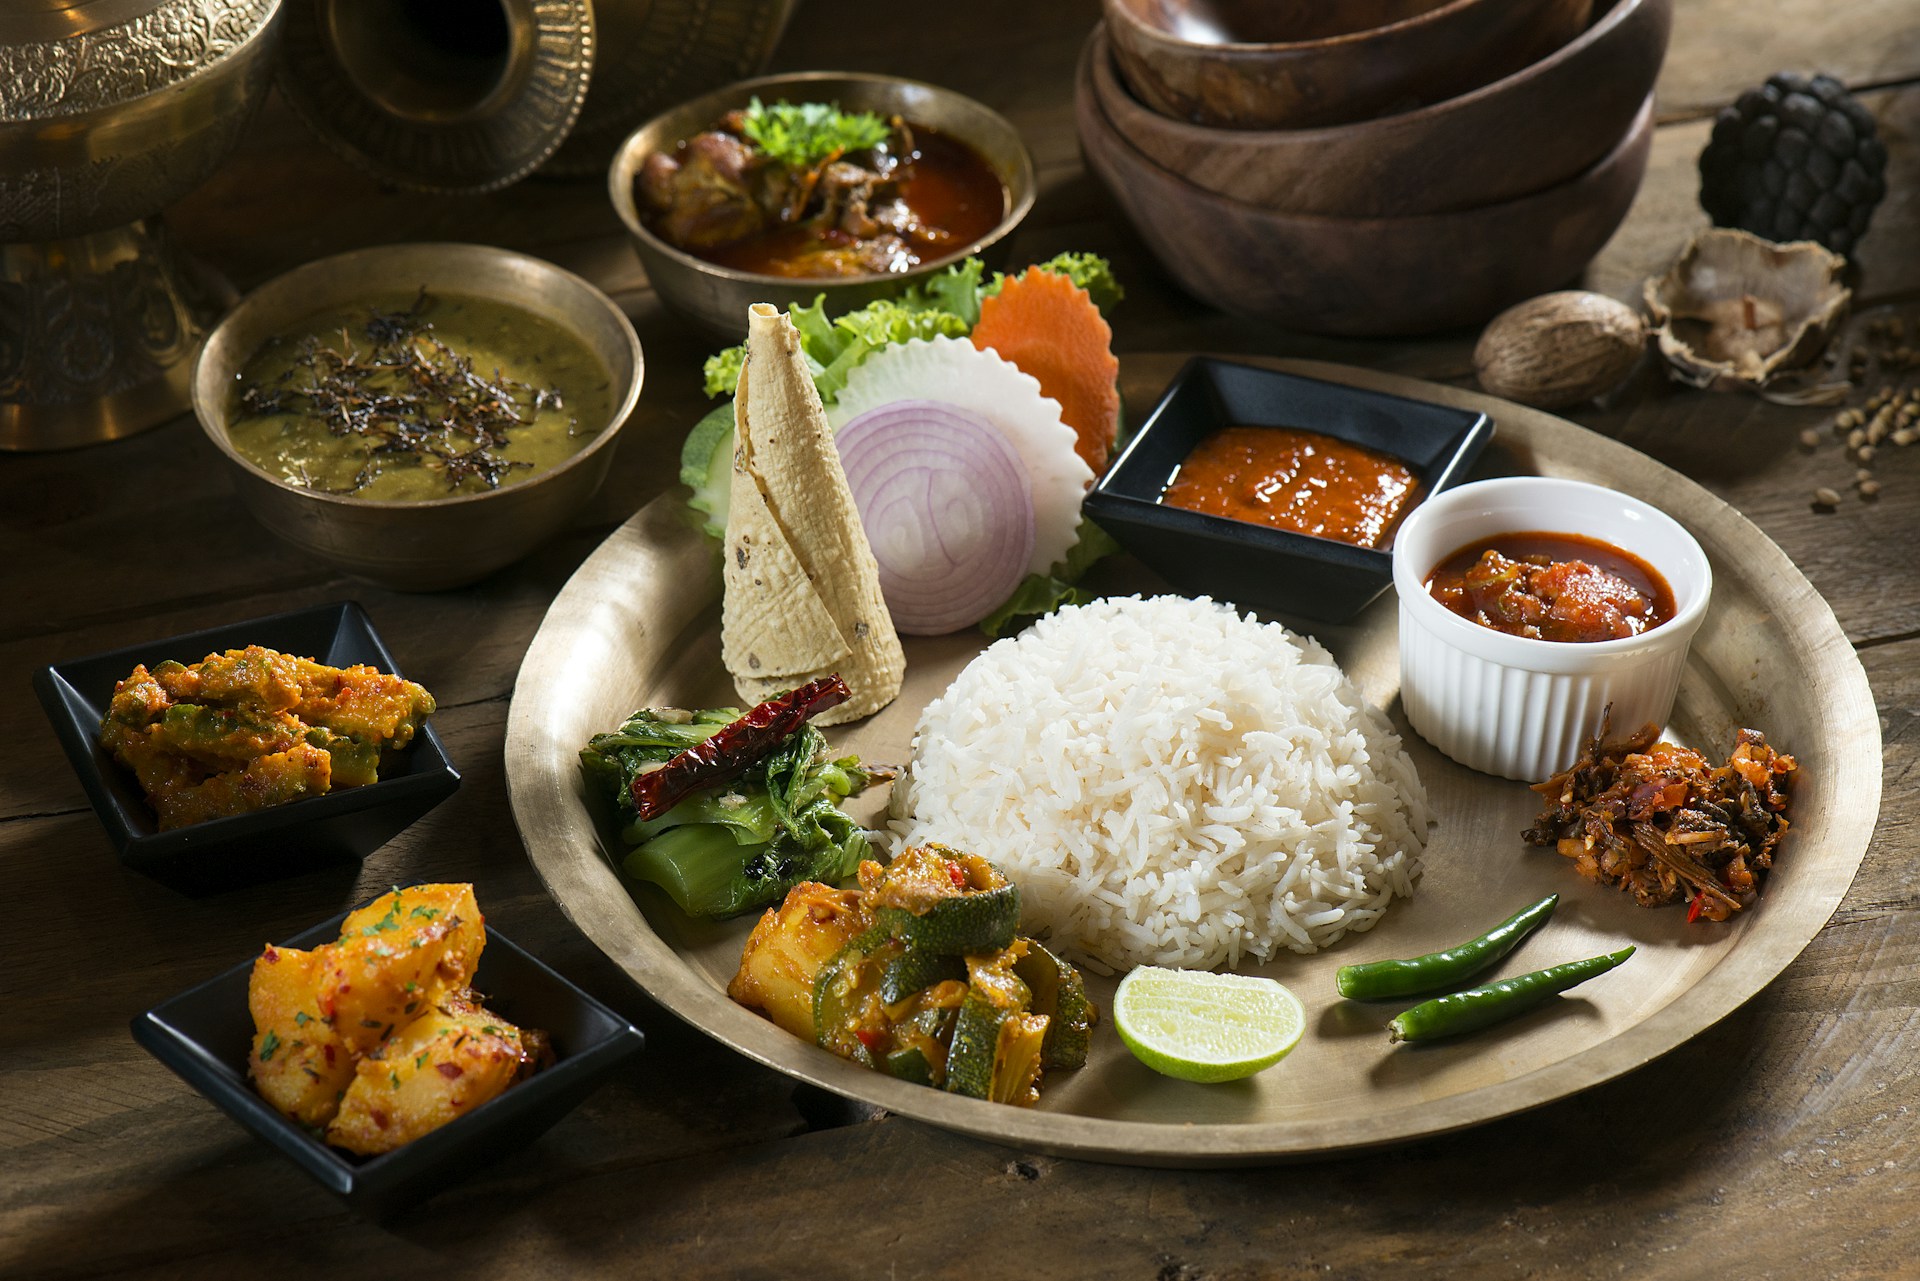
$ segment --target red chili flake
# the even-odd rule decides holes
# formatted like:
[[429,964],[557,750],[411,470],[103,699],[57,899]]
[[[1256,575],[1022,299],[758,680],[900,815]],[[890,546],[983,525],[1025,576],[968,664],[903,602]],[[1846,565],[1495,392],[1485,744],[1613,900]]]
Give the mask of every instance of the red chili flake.
[[436,1070],[445,1078],[451,1081],[460,1078],[464,1071],[462,1067],[456,1064],[443,1062],[436,1065]]
[[1697,922],[1703,912],[1706,895],[1702,893],[1696,893],[1689,906],[1686,919],[1689,924]]
[[636,776],[629,787],[640,820],[645,821],[659,817],[691,793],[736,778],[801,728],[813,716],[848,700],[852,693],[838,673],[815,680],[787,694],[762,703],[700,743],[686,749],[657,768]]

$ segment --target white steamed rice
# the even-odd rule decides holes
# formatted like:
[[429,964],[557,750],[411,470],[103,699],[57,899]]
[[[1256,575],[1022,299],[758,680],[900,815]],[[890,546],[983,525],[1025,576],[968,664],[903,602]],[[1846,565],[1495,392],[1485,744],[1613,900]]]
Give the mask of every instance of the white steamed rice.
[[921,714],[908,779],[895,789],[893,828],[903,846],[937,842],[988,857],[1021,886],[1026,925],[1074,958],[1116,968],[1153,964],[1200,968],[1271,958],[1282,947],[1306,954],[1377,922],[1394,897],[1412,894],[1431,817],[1423,787],[1386,717],[1365,702],[1321,645],[1208,600],[1172,597],[1108,599],[1057,613],[988,648]]

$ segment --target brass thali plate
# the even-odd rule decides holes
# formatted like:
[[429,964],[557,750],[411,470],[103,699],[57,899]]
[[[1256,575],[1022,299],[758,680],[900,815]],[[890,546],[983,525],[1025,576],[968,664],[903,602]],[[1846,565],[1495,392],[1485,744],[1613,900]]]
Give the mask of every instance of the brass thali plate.
[[[1377,928],[1308,958],[1287,954],[1259,971],[1283,981],[1306,1003],[1307,1036],[1283,1063],[1247,1081],[1207,1087],[1159,1077],[1135,1061],[1104,1022],[1086,1068],[1050,1075],[1036,1109],[993,1105],[894,1080],[835,1058],[731,1002],[724,993],[753,917],[713,926],[688,921],[648,887],[636,899],[616,873],[583,798],[576,751],[639,706],[737,703],[719,659],[718,560],[673,494],[648,505],[604,542],[558,595],[526,656],[514,694],[505,753],[514,816],[536,869],[566,915],[665,1008],[733,1048],[796,1079],[929,1123],[1034,1151],[1144,1165],[1246,1164],[1321,1155],[1433,1136],[1532,1108],[1621,1075],[1680,1045],[1754,996],[1798,955],[1839,905],[1862,859],[1879,810],[1880,726],[1864,672],[1826,603],[1784,554],[1741,514],[1676,472],[1623,445],[1546,414],[1445,387],[1312,361],[1257,362],[1315,377],[1490,412],[1497,442],[1519,469],[1606,484],[1660,506],[1688,527],[1712,559],[1715,599],[1690,656],[1671,727],[1677,738],[1724,757],[1738,727],[1751,724],[1798,758],[1790,831],[1760,904],[1728,925],[1686,925],[1681,909],[1648,910],[1576,876],[1565,859],[1519,841],[1538,799],[1524,786],[1463,770],[1408,732],[1397,704],[1396,605],[1389,592],[1349,627],[1313,627],[1365,694],[1395,717],[1438,813],[1418,895],[1395,904]],[[1637,944],[1628,964],[1524,1018],[1456,1043],[1390,1047],[1383,1026],[1403,1004],[1357,1005],[1334,996],[1332,973],[1341,964],[1422,953],[1458,941],[1554,890],[1563,894],[1556,918],[1495,973],[1508,974]],[[878,762],[904,762],[915,718],[983,644],[973,633],[907,642],[908,680],[899,700],[867,723],[830,731],[830,739]],[[1122,362],[1128,403],[1149,406],[1185,357],[1154,354]],[[1090,976],[1097,1001],[1109,1008],[1114,979]]]

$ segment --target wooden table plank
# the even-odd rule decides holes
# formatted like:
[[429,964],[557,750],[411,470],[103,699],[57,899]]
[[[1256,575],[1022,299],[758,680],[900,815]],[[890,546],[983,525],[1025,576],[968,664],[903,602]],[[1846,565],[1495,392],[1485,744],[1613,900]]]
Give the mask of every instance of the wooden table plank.
[[[673,482],[680,435],[705,407],[697,370],[710,345],[664,312],[594,181],[536,180],[488,197],[452,199],[385,189],[330,155],[276,102],[249,131],[234,162],[171,213],[178,237],[245,286],[320,254],[389,240],[444,237],[505,244],[549,257],[607,288],[634,317],[648,354],[647,388],[605,488],[562,539],[467,591],[410,597],[354,583],[270,540],[247,520],[212,452],[186,420],[103,450],[0,460],[0,668],[17,674],[0,711],[0,1098],[0,1276],[209,1276],[410,1265],[490,1275],[972,1275],[1201,1278],[1363,1276],[1394,1268],[1434,1276],[1901,1276],[1913,1271],[1920,976],[1920,793],[1920,574],[1907,550],[1920,505],[1920,449],[1877,459],[1882,499],[1814,513],[1806,490],[1850,474],[1832,443],[1806,453],[1796,436],[1826,414],[1671,387],[1650,364],[1612,401],[1571,415],[1684,471],[1747,513],[1809,573],[1861,650],[1885,722],[1885,804],[1874,844],[1835,920],[1769,989],[1716,1028],[1628,1077],[1526,1116],[1376,1156],[1236,1173],[1148,1171],[1064,1161],[985,1145],[896,1118],[871,1120],[723,1049],[657,1009],[559,916],[522,855],[505,803],[500,750],[514,670],[551,594],[612,525]],[[139,1051],[124,1030],[136,1011],[390,884],[470,878],[494,924],[641,1025],[651,1047],[549,1135],[387,1228],[360,1221]],[[118,867],[24,682],[33,667],[129,642],[349,596],[363,600],[408,671],[442,695],[441,731],[466,778],[460,793],[363,864],[204,899],[184,899]],[[1226,318],[1173,288],[1080,165],[1069,104],[1071,68],[1097,4],[995,0],[876,22],[864,0],[806,0],[776,65],[888,70],[952,85],[1008,113],[1036,153],[1043,196],[1013,248],[1022,259],[1087,248],[1110,254],[1130,289],[1115,332],[1122,351],[1201,349],[1317,357],[1454,382],[1470,377],[1471,333],[1411,341],[1324,340]],[[1833,68],[1867,93],[1894,153],[1891,195],[1862,251],[1862,298],[1920,300],[1920,21],[1915,0],[1680,0],[1649,179],[1627,222],[1588,274],[1591,285],[1627,298],[1702,224],[1693,169],[1712,108],[1782,65]]]

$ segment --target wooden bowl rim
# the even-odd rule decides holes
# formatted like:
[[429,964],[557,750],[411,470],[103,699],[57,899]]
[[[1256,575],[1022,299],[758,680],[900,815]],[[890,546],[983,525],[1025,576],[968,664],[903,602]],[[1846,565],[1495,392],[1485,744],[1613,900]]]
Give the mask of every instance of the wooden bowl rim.
[[1479,6],[1501,4],[1506,0],[1451,0],[1434,8],[1393,23],[1309,41],[1269,42],[1198,42],[1179,39],[1162,28],[1146,22],[1126,7],[1127,0],[1104,0],[1103,7],[1109,15],[1118,12],[1131,28],[1153,43],[1170,50],[1210,52],[1225,57],[1252,57],[1260,54],[1285,55],[1323,54],[1376,39],[1398,36],[1426,24],[1438,22],[1448,16]]
[[1510,199],[1456,210],[1410,215],[1398,218],[1368,217],[1353,218],[1277,211],[1198,186],[1184,176],[1164,167],[1154,158],[1140,151],[1115,123],[1091,89],[1091,71],[1083,71],[1081,88],[1113,147],[1125,153],[1138,169],[1179,189],[1202,204],[1244,213],[1270,226],[1337,227],[1357,232],[1415,228],[1423,224],[1436,226],[1451,220],[1467,219],[1546,200],[1568,188],[1590,181],[1599,173],[1619,163],[1645,133],[1652,131],[1655,92],[1650,90],[1626,131],[1608,151],[1592,164],[1562,182]]
[[1155,117],[1155,124],[1199,144],[1230,138],[1258,148],[1272,140],[1283,142],[1331,142],[1389,125],[1401,128],[1417,127],[1454,111],[1466,111],[1506,89],[1581,54],[1624,24],[1632,14],[1645,11],[1662,0],[1609,0],[1610,8],[1578,35],[1548,55],[1501,78],[1467,92],[1411,110],[1341,124],[1299,128],[1240,129],[1205,125],[1169,116],[1154,110],[1131,91],[1119,70],[1108,22],[1097,23],[1090,37],[1093,65],[1098,68],[1101,57],[1108,59],[1104,78],[1097,68],[1093,73],[1096,99],[1111,122],[1112,116],[1098,85],[1108,79],[1139,111]]

